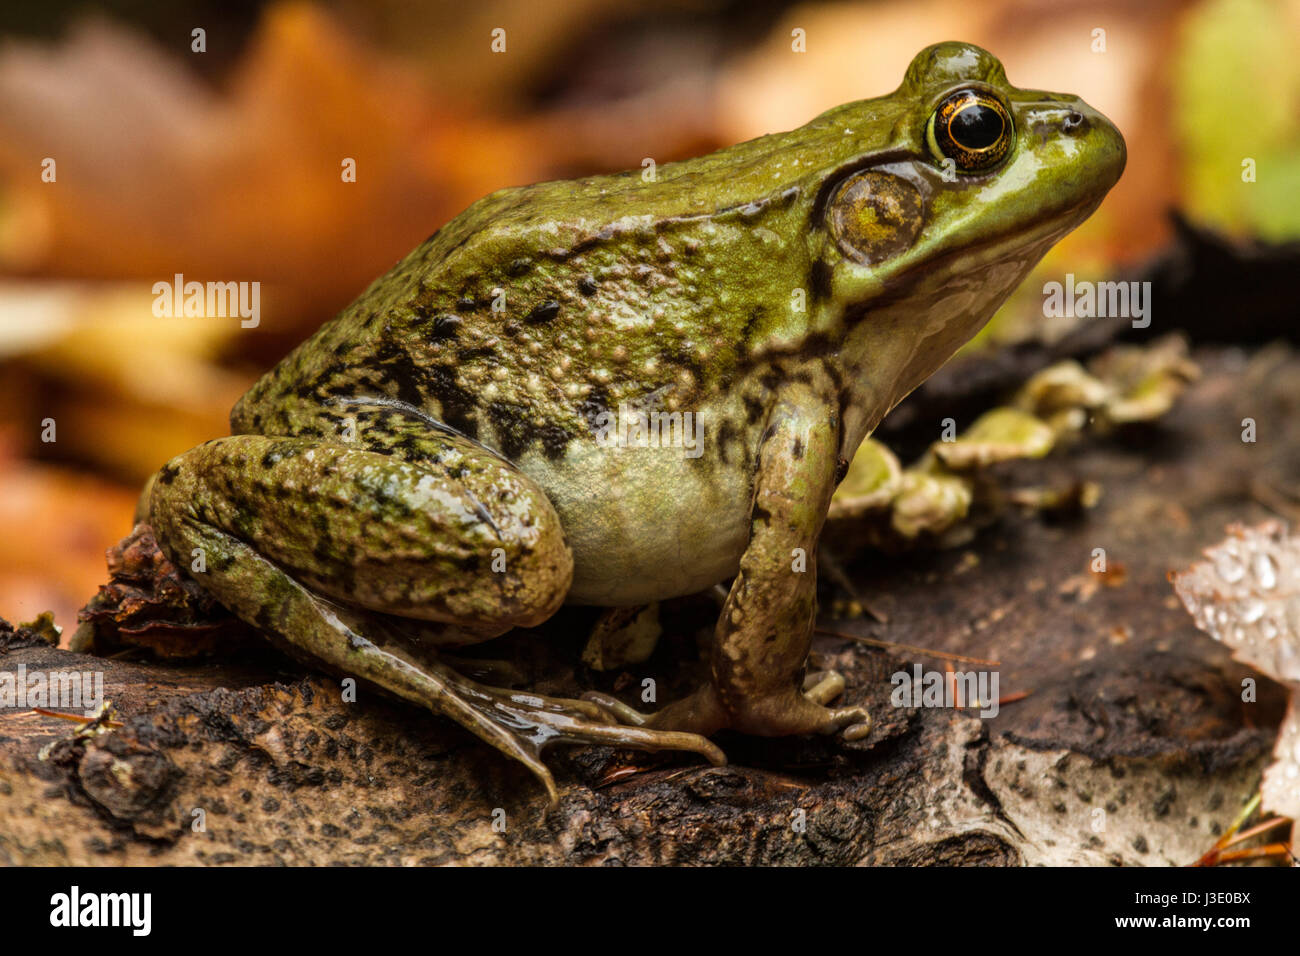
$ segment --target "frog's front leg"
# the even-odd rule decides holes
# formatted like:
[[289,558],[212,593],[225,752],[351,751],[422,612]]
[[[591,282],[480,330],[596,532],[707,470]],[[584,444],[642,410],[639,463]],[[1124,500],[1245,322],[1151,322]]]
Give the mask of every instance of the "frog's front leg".
[[645,726],[709,734],[725,727],[764,737],[833,732],[847,726],[850,740],[865,736],[870,731],[870,715],[861,707],[827,708],[824,704],[836,681],[822,682],[805,694],[804,677],[816,612],[816,568],[817,541],[836,482],[841,429],[837,413],[812,385],[795,384],[786,388],[776,403],[757,455],[749,541],[715,630],[710,662],[711,682],[689,697],[668,706],[647,720]]
[[362,441],[346,443],[313,438],[239,435],[206,443],[170,461],[158,475],[149,494],[149,518],[165,551],[235,614],[328,669],[357,677],[448,717],[531,769],[557,798],[553,777],[541,761],[541,749],[553,743],[591,743],[647,749],[692,749],[721,764],[722,752],[701,736],[620,725],[606,710],[590,702],[560,699],[490,687],[463,677],[438,659],[431,645],[474,643],[516,627],[538,624],[558,608],[568,588],[573,562],[559,520],[542,490],[509,463],[465,436],[440,431],[388,409],[355,410]]

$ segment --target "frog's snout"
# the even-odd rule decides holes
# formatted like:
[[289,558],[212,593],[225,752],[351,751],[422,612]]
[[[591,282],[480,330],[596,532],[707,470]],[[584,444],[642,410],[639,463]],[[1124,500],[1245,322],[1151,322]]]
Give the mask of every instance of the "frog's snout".
[[1044,144],[1056,138],[1067,148],[1067,163],[1086,167],[1091,181],[1107,191],[1118,180],[1126,165],[1127,153],[1123,136],[1108,118],[1077,97],[1057,95],[1049,102],[1036,104],[1026,119],[1028,134]]
[[1078,137],[1084,142],[1086,150],[1096,168],[1098,178],[1104,182],[1107,190],[1117,182],[1126,166],[1127,154],[1125,140],[1116,126],[1105,116],[1080,101],[1072,113],[1082,118],[1072,128],[1070,117],[1062,121],[1062,129],[1064,133]]

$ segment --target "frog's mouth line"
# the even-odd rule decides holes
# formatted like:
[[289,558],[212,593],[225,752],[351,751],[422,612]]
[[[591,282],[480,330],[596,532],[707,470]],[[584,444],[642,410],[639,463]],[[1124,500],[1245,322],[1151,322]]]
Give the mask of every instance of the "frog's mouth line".
[[[1027,231],[1008,230],[975,244],[954,249],[918,265],[918,269],[941,271],[962,271],[977,265],[986,266],[1004,259],[1014,250],[1034,248],[1043,245],[1042,251],[1035,257],[1035,261],[1050,247],[1088,218],[1100,204],[1101,198],[1088,198],[1070,206]],[[906,270],[909,277],[915,270]]]
[[1026,272],[1042,257],[1051,246],[1088,217],[1105,197],[1081,200],[1042,222],[1027,232],[1009,230],[972,245],[953,249],[932,258],[925,259],[889,280],[885,292],[864,305],[848,306],[844,319],[851,325],[873,312],[904,299],[919,281],[938,276],[949,277],[965,274],[976,268],[984,268],[1007,259],[1017,250],[1025,250]]

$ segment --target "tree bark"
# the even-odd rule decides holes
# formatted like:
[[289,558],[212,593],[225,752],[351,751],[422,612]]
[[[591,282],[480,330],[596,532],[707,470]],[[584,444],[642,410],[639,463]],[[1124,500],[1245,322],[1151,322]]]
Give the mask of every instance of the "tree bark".
[[[0,672],[100,671],[120,726],[79,733],[76,724],[27,710],[0,709],[0,860],[14,864],[390,864],[485,863],[1186,864],[1205,852],[1256,789],[1283,714],[1285,693],[1196,629],[1171,592],[1165,574],[1189,564],[1234,521],[1260,521],[1294,488],[1300,445],[1300,360],[1286,349],[1270,349],[1248,362],[1230,349],[1197,354],[1206,374],[1160,424],[1085,443],[1040,462],[1005,465],[1004,478],[1050,484],[1085,478],[1105,488],[1101,505],[1072,522],[1010,512],[963,549],[889,558],[855,553],[851,528],[833,528],[827,542],[884,624],[823,620],[823,625],[913,646],[997,660],[1001,695],[1029,694],[988,719],[949,708],[891,706],[891,675],[914,666],[942,670],[943,661],[824,636],[815,642],[816,665],[837,667],[848,680],[847,702],[865,702],[877,723],[868,740],[718,738],[733,763],[717,769],[680,756],[648,756],[595,748],[551,753],[564,796],[554,809],[529,774],[446,721],[364,689],[356,703],[345,703],[338,682],[254,644],[200,662],[93,657],[55,649],[31,631],[3,632]],[[699,676],[693,636],[715,610],[704,600],[664,609],[666,635],[650,661],[626,673],[598,674],[577,664],[588,611],[568,610],[541,631],[512,634],[482,653],[513,658],[531,686],[550,694],[621,688],[651,673],[670,696]],[[1239,422],[1254,417],[1260,441],[1242,442]],[[1089,570],[1096,548],[1106,549],[1107,573]],[[1241,700],[1246,678],[1258,682],[1255,702]],[[823,607],[836,595],[823,583]]]

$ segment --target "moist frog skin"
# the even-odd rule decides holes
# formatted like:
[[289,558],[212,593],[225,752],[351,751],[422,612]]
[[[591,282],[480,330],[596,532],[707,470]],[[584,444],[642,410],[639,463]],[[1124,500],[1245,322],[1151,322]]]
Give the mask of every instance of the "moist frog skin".
[[[893,94],[835,107],[802,127],[659,168],[652,183],[636,172],[504,189],[481,199],[425,241],[248,390],[231,413],[231,433],[171,459],[147,486],[140,507],[166,552],[184,568],[200,548],[207,568],[196,580],[241,618],[317,666],[364,680],[457,722],[533,771],[557,799],[541,750],[554,742],[693,751],[718,764],[726,758],[707,737],[724,728],[762,736],[869,731],[865,708],[833,705],[845,684],[837,675],[805,673],[816,607],[816,546],[832,493],[859,445],[884,415],[976,333],[1050,246],[1091,214],[1124,170],[1125,142],[1111,122],[1074,96],[1014,88],[991,53],[951,41],[922,50]],[[490,686],[461,676],[440,652],[541,623],[566,602],[619,608],[689,594],[731,581],[709,652],[709,679],[693,693],[647,715],[608,695],[572,701]],[[606,421],[621,408],[692,416],[701,431],[699,450],[608,442]]]

